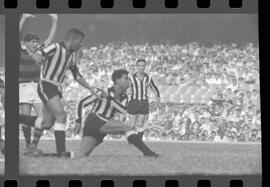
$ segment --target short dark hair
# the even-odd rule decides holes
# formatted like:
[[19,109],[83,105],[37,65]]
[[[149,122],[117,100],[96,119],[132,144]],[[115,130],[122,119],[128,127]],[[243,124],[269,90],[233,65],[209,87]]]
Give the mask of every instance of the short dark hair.
[[79,36],[83,38],[84,38],[85,35],[84,34],[82,31],[76,28],[71,28],[71,30],[70,28],[66,34],[65,38],[68,39],[72,36]]
[[28,41],[34,40],[39,41],[39,37],[35,34],[33,33],[27,33],[24,38],[25,43],[26,42],[30,42]]
[[115,84],[117,79],[123,78],[121,77],[125,74],[128,75],[128,71],[123,69],[117,69],[119,70],[115,70],[112,74],[112,80],[114,83]]
[[136,61],[136,65],[138,65],[139,62],[144,62],[146,65],[146,60],[142,58],[141,58]]

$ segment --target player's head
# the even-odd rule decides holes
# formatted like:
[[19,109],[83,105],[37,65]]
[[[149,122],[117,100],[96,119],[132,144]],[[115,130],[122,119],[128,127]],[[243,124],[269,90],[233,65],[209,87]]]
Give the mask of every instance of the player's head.
[[136,62],[136,67],[138,72],[143,73],[144,72],[146,67],[146,63],[145,59],[138,59]]
[[66,34],[65,39],[67,43],[68,41],[70,45],[69,48],[73,51],[77,51],[82,45],[82,44],[84,37],[84,33],[80,30],[76,28],[71,28],[71,30],[70,28]]
[[32,52],[36,51],[40,44],[39,43],[39,38],[36,34],[32,33],[29,33],[25,35],[24,39],[24,43],[27,48]]
[[126,90],[130,85],[129,77],[128,76],[128,71],[123,69],[117,69],[119,70],[115,70],[112,75],[112,81],[115,83],[113,84],[119,86],[122,90]]

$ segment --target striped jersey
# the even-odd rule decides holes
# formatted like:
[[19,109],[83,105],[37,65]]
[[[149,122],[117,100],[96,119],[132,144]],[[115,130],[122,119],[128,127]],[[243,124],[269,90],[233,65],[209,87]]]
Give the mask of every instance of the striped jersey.
[[43,64],[42,71],[42,80],[53,82],[59,84],[63,83],[66,73],[68,69],[71,70],[73,76],[75,80],[77,80],[81,78],[81,76],[78,70],[76,63],[78,60],[76,53],[69,50],[67,48],[64,42],[59,42],[61,43],[54,43],[42,49],[41,52],[43,56],[45,59],[45,63]]
[[145,73],[142,80],[140,80],[136,73],[132,75],[130,75],[131,87],[131,94],[130,99],[133,100],[147,100],[148,98],[148,87],[149,87],[154,91],[156,95],[160,98],[160,93],[152,78],[148,75]]
[[[97,99],[97,97],[93,95],[90,95],[86,97],[81,100],[80,101],[77,108],[77,113],[78,117],[76,121],[81,123],[82,119],[82,109],[90,105],[93,105],[91,113],[93,113],[97,115],[100,119],[107,122],[109,120],[114,117],[114,116],[117,112],[120,113],[125,113],[128,100],[127,94],[123,93],[120,96],[120,101],[116,100],[115,97],[115,91],[114,87],[110,87],[109,89],[108,87],[108,97],[101,100]],[[98,94],[103,93],[99,90],[96,90]]]
[[27,51],[27,49],[25,45],[23,44],[21,44],[20,52],[20,56],[19,73],[20,71],[19,78],[20,82],[30,82],[32,81],[37,82],[40,80],[41,68],[32,58]]

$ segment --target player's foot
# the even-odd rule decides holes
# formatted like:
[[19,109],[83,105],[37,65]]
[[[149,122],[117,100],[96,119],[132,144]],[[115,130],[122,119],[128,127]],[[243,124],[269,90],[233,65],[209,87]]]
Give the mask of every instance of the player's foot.
[[143,155],[146,157],[149,157],[156,158],[160,156],[160,155],[154,152],[151,152]]
[[60,158],[74,158],[74,152],[70,151],[65,151],[67,152],[62,152],[61,154],[57,154],[57,157]]
[[25,156],[36,157],[43,156],[43,151],[38,149],[36,145],[32,144],[28,146],[26,152],[24,154]]

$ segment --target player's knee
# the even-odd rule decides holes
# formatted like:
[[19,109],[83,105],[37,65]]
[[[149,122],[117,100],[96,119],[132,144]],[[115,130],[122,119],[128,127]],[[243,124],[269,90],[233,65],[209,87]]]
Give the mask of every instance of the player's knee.
[[133,129],[132,127],[128,126],[123,126],[122,129],[123,127],[123,131],[125,134]]
[[64,124],[65,124],[67,120],[67,116],[66,112],[63,112],[55,116],[57,122]]
[[53,125],[55,120],[53,119],[43,119],[42,124],[42,129],[49,130],[50,130]]

